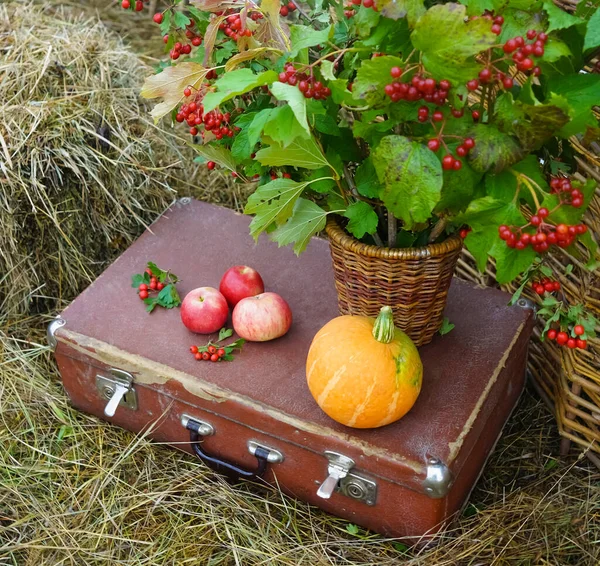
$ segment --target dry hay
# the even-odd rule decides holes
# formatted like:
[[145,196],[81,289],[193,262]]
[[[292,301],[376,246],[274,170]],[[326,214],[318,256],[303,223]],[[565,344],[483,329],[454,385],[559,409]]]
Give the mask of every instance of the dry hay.
[[191,155],[172,130],[155,127],[138,97],[139,86],[152,70],[98,20],[85,20],[67,9],[34,8],[31,4],[15,2],[0,5],[0,224],[0,310],[14,315],[51,309],[58,299],[71,299],[164,208],[175,198],[176,191],[235,206],[239,191],[214,191],[224,183],[220,176],[207,177],[205,170],[193,164]]

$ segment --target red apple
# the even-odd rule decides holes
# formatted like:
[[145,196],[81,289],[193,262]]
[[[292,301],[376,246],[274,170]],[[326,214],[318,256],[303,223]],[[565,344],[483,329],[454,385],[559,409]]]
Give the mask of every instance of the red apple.
[[241,265],[235,266],[228,269],[223,276],[220,283],[219,289],[229,304],[232,308],[240,301],[245,298],[254,296],[264,292],[264,283],[259,273],[251,267]]
[[227,321],[229,310],[226,299],[217,289],[210,287],[202,287],[190,291],[185,297],[181,305],[181,318],[184,325],[193,332],[204,334],[209,334],[217,331],[223,327]]
[[276,293],[267,292],[255,296],[242,299],[233,310],[232,320],[234,329],[239,336],[249,341],[261,342],[271,340],[282,336],[287,333],[292,323],[292,312],[287,302]]

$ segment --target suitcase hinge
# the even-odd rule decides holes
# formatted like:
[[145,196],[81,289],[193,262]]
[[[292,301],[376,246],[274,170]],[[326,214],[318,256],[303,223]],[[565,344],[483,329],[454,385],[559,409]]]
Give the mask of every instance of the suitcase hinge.
[[429,458],[427,466],[427,474],[423,484],[426,494],[432,498],[442,498],[447,494],[451,486],[453,478],[449,468],[439,460],[435,458]]
[[365,503],[368,505],[375,505],[377,496],[377,484],[371,479],[367,478],[352,470],[356,463],[350,458],[341,454],[330,451],[325,451],[325,455],[329,461],[328,468],[328,476],[322,483],[317,492],[318,496],[325,499],[329,499],[334,491],[348,497]]
[[109,401],[104,410],[105,417],[113,417],[118,406],[123,406],[133,410],[137,410],[137,395],[133,387],[133,376],[128,372],[115,368],[110,369],[111,376],[96,375],[96,387],[102,398]]

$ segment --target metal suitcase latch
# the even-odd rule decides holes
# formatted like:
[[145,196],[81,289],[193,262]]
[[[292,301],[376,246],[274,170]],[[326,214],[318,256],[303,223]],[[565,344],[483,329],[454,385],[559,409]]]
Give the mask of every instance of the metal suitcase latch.
[[373,481],[352,470],[355,465],[354,460],[348,457],[338,453],[330,451],[323,452],[329,461],[328,468],[328,476],[320,486],[317,492],[318,496],[325,499],[329,499],[334,491],[348,497],[365,503],[368,505],[375,505],[377,496],[377,484]]
[[102,398],[108,400],[108,402],[104,410],[104,415],[108,417],[113,417],[118,406],[123,406],[133,410],[137,410],[137,395],[133,385],[133,376],[128,372],[115,368],[110,369],[111,376],[99,375],[96,376],[96,388]]

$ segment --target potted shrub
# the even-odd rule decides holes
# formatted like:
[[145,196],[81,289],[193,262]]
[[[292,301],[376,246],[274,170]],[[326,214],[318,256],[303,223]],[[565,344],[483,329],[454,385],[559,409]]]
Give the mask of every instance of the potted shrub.
[[156,120],[166,117],[192,134],[189,140],[209,169],[227,170],[241,182],[257,182],[244,211],[254,216],[249,228],[254,238],[266,231],[272,239],[301,253],[312,236],[326,228],[330,239],[341,312],[375,316],[382,305],[393,305],[395,322],[419,344],[427,343],[441,326],[446,295],[463,242],[483,270],[490,256],[495,260],[497,282],[506,284],[525,272],[538,280],[546,269],[537,259],[555,246],[568,247],[578,241],[592,250],[597,245],[581,220],[594,190],[594,182],[580,183],[572,177],[574,161],[565,140],[577,134],[584,145],[599,137],[600,129],[591,108],[600,101],[600,75],[581,72],[586,57],[600,46],[600,12],[581,3],[573,15],[548,1],[466,0],[462,3],[432,4],[419,0],[357,0],[345,3],[321,0],[302,2],[193,0],[180,11],[173,5],[156,16],[172,61],[146,80],[142,96],[163,99],[152,111]]

